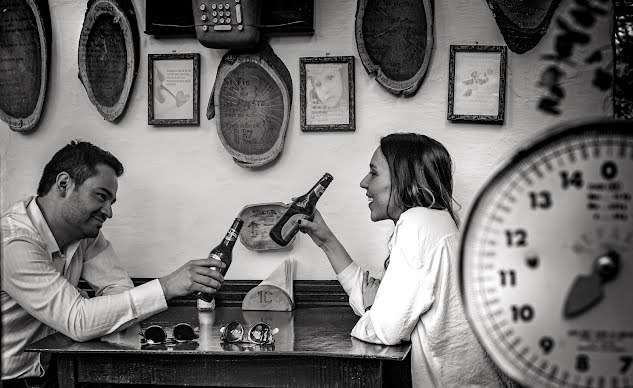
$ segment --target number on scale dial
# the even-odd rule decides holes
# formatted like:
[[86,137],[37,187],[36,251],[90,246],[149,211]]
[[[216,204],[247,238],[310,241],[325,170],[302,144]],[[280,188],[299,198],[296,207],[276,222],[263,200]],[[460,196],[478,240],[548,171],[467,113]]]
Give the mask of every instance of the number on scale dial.
[[520,151],[487,183],[475,200],[463,232],[460,255],[462,292],[470,322],[481,341],[498,365],[519,383],[532,387],[617,388],[633,388],[633,122],[597,121],[555,128]]

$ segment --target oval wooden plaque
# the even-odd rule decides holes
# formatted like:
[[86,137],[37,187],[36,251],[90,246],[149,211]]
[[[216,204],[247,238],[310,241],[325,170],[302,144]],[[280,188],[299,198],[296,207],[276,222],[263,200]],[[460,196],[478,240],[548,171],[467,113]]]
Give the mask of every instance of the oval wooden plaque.
[[271,229],[281,217],[289,206],[281,202],[274,202],[272,203],[267,203],[248,205],[241,210],[238,217],[244,220],[244,226],[240,235],[240,239],[243,245],[250,250],[259,251],[286,249],[292,246],[295,236],[288,245],[284,247],[272,241],[269,235]]
[[489,7],[492,11],[500,30],[509,49],[516,53],[521,54],[530,50],[538,43],[547,31],[552,16],[559,4],[560,0],[533,0],[529,1],[515,0],[487,0]]
[[89,0],[80,37],[78,53],[79,71],[79,77],[86,90],[90,101],[94,104],[101,115],[108,121],[116,121],[124,111],[137,73],[139,61],[139,40],[136,19],[131,1],[124,1],[125,8],[115,0]]
[[49,10],[47,0],[0,0],[0,119],[8,124],[12,130],[20,132],[28,131],[34,128],[39,121],[43,106],[47,88],[51,39]]
[[391,93],[398,95],[412,95],[417,91],[426,73],[431,57],[433,46],[433,11],[430,0],[403,0],[396,3],[389,0],[358,0],[355,26],[356,34],[356,42],[361,61],[369,74],[376,74],[376,81]]
[[253,50],[231,50],[223,58],[219,66],[212,94],[207,111],[207,118],[214,118],[216,108],[218,113],[217,131],[222,143],[238,165],[251,168],[263,166],[276,158],[282,150],[289,119],[292,99],[292,83],[288,69],[274,53],[268,44],[264,41]]

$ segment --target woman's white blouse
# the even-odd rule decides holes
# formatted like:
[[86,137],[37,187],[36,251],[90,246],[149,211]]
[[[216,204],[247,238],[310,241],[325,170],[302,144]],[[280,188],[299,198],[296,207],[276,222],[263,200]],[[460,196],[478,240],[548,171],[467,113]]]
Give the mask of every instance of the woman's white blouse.
[[486,355],[472,332],[466,319],[458,287],[457,258],[458,231],[448,212],[419,207],[406,210],[398,220],[389,244],[390,262],[382,280],[372,307],[366,313],[362,297],[362,270],[354,262],[338,274],[338,280],[348,294],[351,307],[361,317],[351,332],[352,336],[367,342],[391,345],[406,341],[412,341],[411,362],[413,386],[426,387],[490,387],[505,386],[499,380],[496,369]]

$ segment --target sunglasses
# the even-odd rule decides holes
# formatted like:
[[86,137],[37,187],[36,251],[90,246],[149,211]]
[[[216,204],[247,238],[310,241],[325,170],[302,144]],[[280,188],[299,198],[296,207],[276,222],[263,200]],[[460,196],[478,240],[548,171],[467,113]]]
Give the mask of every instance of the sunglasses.
[[278,333],[280,329],[276,328],[272,329],[268,323],[260,322],[254,325],[245,333],[244,327],[239,321],[234,321],[229,323],[224,327],[219,328],[222,334],[221,339],[222,342],[233,343],[252,343],[262,345],[274,344],[274,340],[273,335]]
[[142,336],[141,341],[149,345],[164,344],[168,342],[177,343],[188,342],[198,338],[196,331],[192,326],[187,323],[179,323],[173,327],[173,337],[169,339],[164,328],[158,325],[153,325],[149,326],[143,331],[138,334]]

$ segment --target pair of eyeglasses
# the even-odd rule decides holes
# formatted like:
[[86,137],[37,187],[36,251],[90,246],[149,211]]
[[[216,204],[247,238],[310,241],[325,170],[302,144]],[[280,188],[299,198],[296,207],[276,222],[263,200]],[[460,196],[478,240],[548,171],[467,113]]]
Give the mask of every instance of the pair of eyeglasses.
[[243,325],[237,321],[229,322],[226,326],[219,328],[222,334],[221,339],[223,342],[234,343],[252,343],[261,345],[268,344],[274,344],[274,340],[273,335],[279,332],[278,328],[272,328],[268,323],[262,322],[257,323],[250,328],[246,334]]
[[164,328],[158,325],[153,325],[149,326],[143,331],[139,333],[147,344],[153,345],[156,344],[163,344],[169,342],[176,342],[178,343],[191,341],[198,338],[198,335],[193,327],[187,323],[179,323],[173,327],[173,337],[169,339]]

